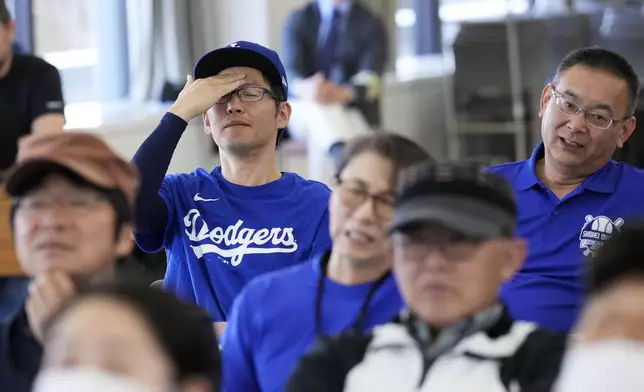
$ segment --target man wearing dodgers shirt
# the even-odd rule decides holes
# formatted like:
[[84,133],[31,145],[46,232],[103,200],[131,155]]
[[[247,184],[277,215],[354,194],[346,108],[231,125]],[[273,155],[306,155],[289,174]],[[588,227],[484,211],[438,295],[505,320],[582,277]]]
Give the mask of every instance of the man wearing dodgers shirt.
[[567,332],[575,325],[585,294],[583,276],[586,265],[590,262],[602,244],[628,224],[642,217],[644,210],[644,172],[628,165],[610,160],[617,147],[621,148],[635,129],[636,120],[633,114],[638,101],[639,81],[630,64],[621,56],[600,48],[584,48],[572,52],[563,59],[552,82],[543,89],[539,114],[542,119],[541,132],[543,143],[538,146],[528,160],[496,166],[490,170],[506,177],[514,186],[519,207],[519,234],[528,240],[529,256],[522,269],[502,290],[501,296],[515,319],[533,321],[550,330]]
[[[330,191],[324,184],[304,179],[293,173],[278,172],[275,146],[279,131],[287,125],[292,109],[287,101],[288,85],[283,66],[276,52],[254,43],[236,42],[227,47],[212,51],[201,58],[176,101],[162,119],[159,125],[140,147],[133,159],[141,174],[141,190],[138,202],[136,241],[143,250],[153,252],[165,248],[168,264],[163,286],[185,300],[199,305],[207,310],[215,322],[225,322],[234,299],[245,284],[256,276],[309,260],[311,255],[330,249],[327,209]],[[166,175],[173,152],[190,120],[199,115],[203,116],[205,133],[219,146],[221,163],[210,172],[200,168],[189,174]]]

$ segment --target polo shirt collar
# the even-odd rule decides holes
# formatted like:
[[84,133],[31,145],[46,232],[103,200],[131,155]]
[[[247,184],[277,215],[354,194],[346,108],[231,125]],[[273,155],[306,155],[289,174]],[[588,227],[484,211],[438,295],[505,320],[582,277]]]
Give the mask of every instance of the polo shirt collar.
[[[618,165],[612,158],[605,166],[593,174],[584,181],[582,185],[583,189],[587,189],[599,193],[613,193],[617,186],[619,180]],[[536,169],[537,161],[544,157],[544,144],[540,143],[535,149],[530,157],[522,166],[519,172],[515,187],[518,191],[526,190],[536,185],[544,187],[543,183],[539,180],[536,174]]]
[[525,161],[519,171],[518,176],[515,187],[516,187],[516,190],[526,190],[536,185],[541,183],[536,174],[536,169],[537,161],[544,156],[544,146],[541,142],[535,149],[529,159]]

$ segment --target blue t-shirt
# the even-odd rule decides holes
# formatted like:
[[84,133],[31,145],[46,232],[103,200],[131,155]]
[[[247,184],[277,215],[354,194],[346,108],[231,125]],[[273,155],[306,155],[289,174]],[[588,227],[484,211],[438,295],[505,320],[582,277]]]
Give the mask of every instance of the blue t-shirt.
[[[302,355],[306,353],[316,341],[315,311],[317,288],[321,272],[320,257],[316,257],[313,263],[307,263],[261,277],[250,283],[242,292],[235,302],[230,319],[222,339],[223,392],[283,391],[287,381]],[[352,327],[366,300],[368,294],[375,283],[346,286],[325,278],[320,319],[319,332],[328,335],[335,335]],[[368,330],[392,320],[402,310],[403,302],[391,274],[378,288],[367,306],[363,330]]]
[[280,179],[261,186],[249,187],[232,184],[222,177],[220,166],[209,173],[201,168],[190,174],[167,175],[159,191],[168,208],[168,221],[164,238],[154,238],[148,235],[136,235],[136,241],[142,249],[149,252],[159,251],[160,243],[166,250],[168,263],[164,283],[165,288],[177,294],[180,299],[196,304],[208,311],[214,321],[226,321],[234,299],[248,281],[260,275],[307,261],[313,255],[331,248],[328,221],[328,203],[330,191],[324,184],[304,179],[293,173],[284,173]]
[[612,234],[620,231],[622,226],[644,217],[644,172],[626,164],[612,161],[588,178],[575,190],[560,200],[536,177],[536,162],[544,156],[544,146],[539,145],[528,160],[493,166],[490,170],[505,177],[514,187],[519,208],[518,235],[526,239],[529,247],[528,257],[522,269],[513,279],[502,287],[501,296],[516,319],[536,322],[548,329],[558,332],[569,332],[577,320],[584,297],[584,276],[586,263]]

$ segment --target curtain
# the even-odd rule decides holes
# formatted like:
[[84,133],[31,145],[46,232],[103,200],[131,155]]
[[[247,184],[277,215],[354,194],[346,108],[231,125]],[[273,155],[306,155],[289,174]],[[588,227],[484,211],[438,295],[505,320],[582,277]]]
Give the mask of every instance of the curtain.
[[214,0],[128,0],[126,3],[127,9],[128,55],[129,67],[130,97],[134,102],[158,101],[168,88],[180,89],[185,82],[186,73],[191,73],[195,63],[203,54],[214,47],[212,27],[208,21],[213,19],[215,9]]

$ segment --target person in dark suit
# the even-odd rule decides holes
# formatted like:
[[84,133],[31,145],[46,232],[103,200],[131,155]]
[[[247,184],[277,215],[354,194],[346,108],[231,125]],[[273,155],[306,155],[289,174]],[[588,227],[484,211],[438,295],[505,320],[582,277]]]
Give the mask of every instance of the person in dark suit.
[[[382,19],[356,0],[317,0],[309,3],[291,14],[287,20],[283,34],[282,57],[294,96],[293,117],[289,127],[292,138],[309,140],[309,155],[312,148],[327,154],[351,137],[380,127],[380,92],[381,80],[388,57],[388,39],[385,26]],[[310,161],[310,169],[323,166]]]

